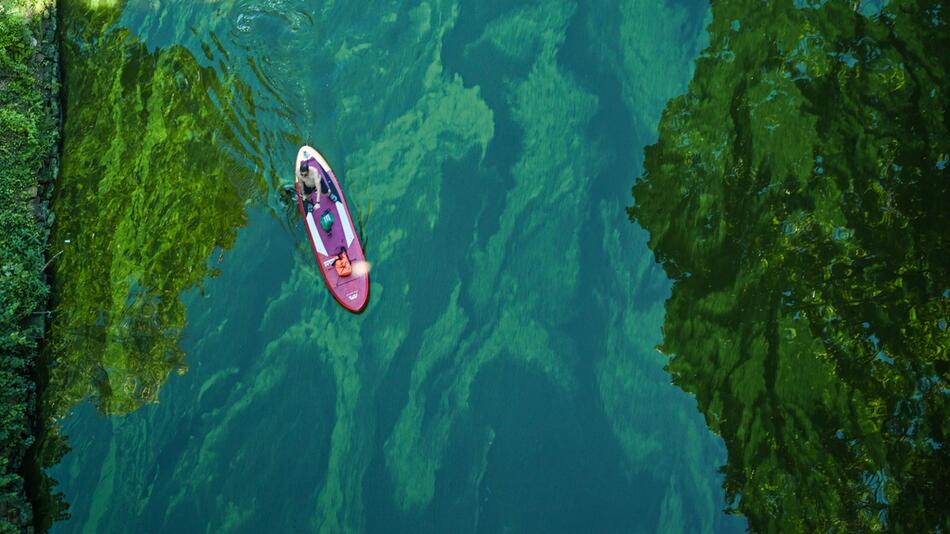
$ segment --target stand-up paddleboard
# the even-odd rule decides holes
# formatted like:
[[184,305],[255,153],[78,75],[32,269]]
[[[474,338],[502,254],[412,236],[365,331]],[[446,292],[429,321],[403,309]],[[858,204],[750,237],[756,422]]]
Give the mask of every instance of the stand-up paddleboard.
[[[369,294],[369,275],[365,256],[343,194],[336,177],[323,156],[312,147],[302,146],[298,152],[295,168],[295,184],[299,206],[320,271],[331,293],[337,302],[351,312],[360,313],[366,306]],[[317,193],[309,198],[319,200],[309,212],[305,206],[304,186],[299,177],[299,169],[304,161],[317,184]],[[319,194],[321,179],[327,186],[329,194]]]

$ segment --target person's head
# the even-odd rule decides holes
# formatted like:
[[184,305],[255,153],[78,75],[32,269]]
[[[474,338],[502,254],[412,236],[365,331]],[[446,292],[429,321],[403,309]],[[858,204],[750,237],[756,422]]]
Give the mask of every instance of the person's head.
[[307,176],[309,173],[309,166],[307,162],[305,161],[301,161],[300,164],[299,169],[299,173],[303,176]]

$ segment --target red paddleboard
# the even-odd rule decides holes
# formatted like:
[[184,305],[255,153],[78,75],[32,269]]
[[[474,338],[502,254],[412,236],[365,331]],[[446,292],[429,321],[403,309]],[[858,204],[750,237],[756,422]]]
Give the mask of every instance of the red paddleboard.
[[[298,152],[295,168],[295,184],[299,206],[318,266],[328,288],[336,301],[347,310],[356,313],[362,312],[367,304],[369,293],[369,272],[368,265],[343,193],[335,175],[323,156],[312,147],[302,146]],[[299,170],[302,163],[306,163],[317,184],[317,192],[309,196],[314,207],[308,211],[305,205],[304,185],[300,180]],[[320,180],[326,184],[330,194],[320,194]],[[328,228],[320,222],[333,219]],[[347,258],[351,266],[348,270],[345,265]]]

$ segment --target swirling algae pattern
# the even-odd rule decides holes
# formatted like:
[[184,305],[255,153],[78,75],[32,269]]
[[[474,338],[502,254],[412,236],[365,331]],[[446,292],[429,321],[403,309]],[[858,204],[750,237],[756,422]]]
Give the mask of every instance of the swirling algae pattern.
[[[589,4],[546,0],[526,5],[447,2],[323,3],[318,9],[298,2],[168,2],[154,9],[141,2],[96,10],[78,2],[70,49],[76,69],[67,75],[76,111],[68,120],[75,149],[59,204],[85,207],[61,224],[57,243],[70,239],[61,265],[63,313],[99,332],[62,365],[68,405],[91,393],[107,413],[135,413],[102,421],[82,407],[65,425],[75,447],[58,472],[73,503],[73,518],[64,529],[103,531],[141,527],[244,531],[269,528],[330,532],[380,530],[578,529],[589,520],[607,530],[732,530],[742,523],[725,515],[717,467],[725,456],[688,397],[671,386],[656,350],[668,283],[646,249],[646,235],[623,217],[622,199],[639,164],[638,150],[654,136],[663,102],[685,87],[702,40],[703,6],[634,1]],[[298,228],[284,220],[275,192],[287,173],[287,159],[303,141],[324,148],[360,218],[374,266],[371,305],[361,317],[345,315],[328,301]],[[541,480],[524,498],[557,498],[563,486],[583,497],[540,515],[505,492]],[[141,346],[122,336],[129,315],[151,326]],[[512,441],[515,424],[549,416],[531,440]],[[512,463],[527,449],[544,465],[534,470]],[[114,108],[111,118],[82,105],[100,99]],[[638,21],[646,15],[669,22],[645,28]],[[514,465],[524,476],[509,478],[500,465]],[[639,77],[615,73],[634,68],[652,72]],[[527,390],[544,392],[546,400],[521,396]],[[490,409],[500,399],[512,399],[505,410]],[[545,402],[560,407],[557,414],[536,405]],[[188,371],[162,384],[174,368]],[[139,109],[134,120],[118,110]]]

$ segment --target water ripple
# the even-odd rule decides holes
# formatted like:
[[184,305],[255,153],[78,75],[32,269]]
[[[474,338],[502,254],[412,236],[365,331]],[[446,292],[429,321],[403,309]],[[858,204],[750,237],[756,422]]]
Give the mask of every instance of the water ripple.
[[271,40],[276,36],[286,32],[297,33],[312,26],[314,22],[312,15],[303,9],[299,2],[289,2],[285,0],[272,0],[267,2],[253,1],[242,2],[237,4],[233,20],[233,28],[237,34],[257,36],[261,40]]

